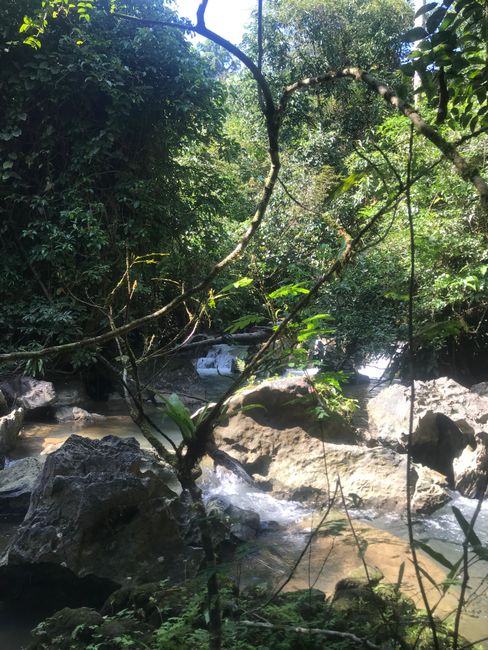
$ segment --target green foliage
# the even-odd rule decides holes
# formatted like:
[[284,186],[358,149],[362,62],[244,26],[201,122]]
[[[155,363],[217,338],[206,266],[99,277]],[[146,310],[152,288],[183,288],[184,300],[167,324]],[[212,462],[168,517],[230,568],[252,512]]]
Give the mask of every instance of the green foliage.
[[479,0],[447,0],[443,2],[430,2],[419,10],[418,15],[423,15],[425,27],[418,27],[404,35],[406,41],[417,41],[409,63],[404,68],[408,74],[419,73],[422,80],[422,88],[432,106],[438,106],[438,122],[442,122],[447,116],[449,124],[455,128],[460,125],[471,130],[488,125],[488,14],[485,1]]
[[[103,11],[103,3],[77,3],[90,13],[91,20],[81,19],[78,11],[62,12],[45,26],[40,50],[13,43],[23,16],[35,15],[36,1],[3,0],[2,14],[5,18],[3,36],[8,44],[0,53],[0,248],[0,327],[3,349],[67,342],[107,326],[100,308],[125,269],[127,257],[141,260],[138,268],[133,268],[136,289],[130,305],[134,316],[175,296],[182,282],[190,282],[214,261],[234,235],[215,221],[232,189],[233,175],[223,168],[228,149],[224,141],[217,150],[213,141],[222,126],[224,87],[206,74],[204,63],[179,33],[138,28]],[[137,2],[126,5],[127,11],[162,18],[174,15],[167,9]],[[143,256],[156,249],[167,256],[144,258],[152,264],[142,264]],[[120,291],[114,308],[115,314],[127,299]],[[215,154],[210,168],[207,161],[212,147]],[[239,193],[232,192],[237,206]],[[178,322],[167,324],[170,331]]]
[[194,435],[196,428],[189,411],[177,395],[174,393],[168,398],[163,396],[164,404],[163,413],[175,423],[180,431],[183,439],[187,443],[191,441]]

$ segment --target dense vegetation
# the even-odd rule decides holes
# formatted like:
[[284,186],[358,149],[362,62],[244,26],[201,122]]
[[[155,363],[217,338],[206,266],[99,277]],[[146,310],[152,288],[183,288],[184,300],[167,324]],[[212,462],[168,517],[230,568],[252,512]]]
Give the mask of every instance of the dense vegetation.
[[[2,235],[0,328],[3,351],[41,347],[79,339],[152,311],[198,281],[232,246],[251,211],[264,175],[267,152],[265,132],[253,79],[214,44],[192,47],[179,31],[144,28],[107,13],[102,2],[89,11],[83,7],[47,22],[40,47],[26,47],[17,31],[24,15],[36,16],[37,2],[4,2],[0,81],[2,101],[0,133]],[[364,86],[346,80],[292,97],[281,137],[282,173],[265,221],[244,257],[219,280],[211,293],[194,299],[162,321],[139,330],[138,347],[154,333],[162,345],[188,322],[188,314],[200,314],[200,326],[222,330],[282,318],[301,290],[287,292],[275,301],[268,297],[282,285],[309,287],[342,246],[339,229],[354,237],[370,216],[406,179],[409,126]],[[275,94],[292,80],[358,64],[413,98],[409,76],[416,70],[422,74],[426,111],[450,140],[466,139],[461,149],[480,166],[486,162],[486,66],[483,59],[485,22],[478,2],[465,3],[457,20],[451,9],[430,7],[426,27],[408,32],[414,15],[404,0],[321,2],[310,0],[283,0],[265,5],[262,70]],[[411,192],[416,216],[417,265],[416,340],[419,377],[449,372],[466,382],[484,378],[484,359],[487,257],[484,220],[475,193],[427,141],[416,138],[412,172],[420,177]],[[369,354],[392,353],[406,341],[406,318],[408,226],[405,203],[400,202],[373,230],[348,268],[324,288],[308,313],[331,313],[337,330],[333,366],[362,362]],[[145,18],[174,19],[171,9],[134,2],[125,11]],[[92,350],[81,349],[50,362],[76,367],[92,363]],[[255,25],[251,26],[242,46],[251,59],[259,56]],[[254,281],[246,289],[220,295],[219,289],[245,275]],[[408,63],[406,59],[413,38],[424,38]],[[128,268],[131,288],[116,286]],[[31,35],[27,21],[21,28]]]

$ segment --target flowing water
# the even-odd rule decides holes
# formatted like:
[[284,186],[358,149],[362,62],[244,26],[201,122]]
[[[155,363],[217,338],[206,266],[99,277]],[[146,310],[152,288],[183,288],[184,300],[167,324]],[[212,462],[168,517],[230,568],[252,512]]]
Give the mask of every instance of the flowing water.
[[[319,522],[319,509],[311,510],[297,503],[275,499],[270,494],[254,489],[220,467],[215,471],[207,467],[202,480],[205,497],[224,496],[237,506],[258,512],[261,518],[262,530],[255,543],[246,546],[229,570],[243,586],[265,581],[271,589],[276,589],[286,581],[307,543],[309,533]],[[316,586],[330,595],[336,582],[350,571],[361,566],[354,539],[343,515],[334,513],[329,524],[316,536],[287,584],[286,590]],[[403,589],[420,604],[414,576],[408,558],[405,523],[399,518],[360,510],[352,512],[357,534],[366,541],[366,562],[381,569],[387,581],[396,582],[400,564],[405,560],[406,567]],[[10,460],[51,452],[58,447],[73,433],[99,439],[106,435],[133,436],[147,449],[148,444],[127,415],[109,412],[105,419],[82,427],[74,423],[53,424],[49,423],[26,424],[21,440]],[[460,557],[463,536],[450,507],[455,504],[469,520],[476,506],[474,501],[454,494],[452,502],[428,518],[419,518],[415,525],[416,536],[453,563]],[[487,562],[478,561],[470,566],[471,584],[468,613],[462,631],[472,641],[488,635]],[[28,624],[25,620],[4,620],[0,611],[0,650],[18,650],[26,640]],[[488,502],[484,502],[475,529],[482,543],[488,546]],[[207,399],[214,399],[226,389],[231,380],[220,376],[208,380]],[[161,417],[160,412],[155,408],[151,415],[173,441],[180,442],[180,434],[172,422]],[[446,570],[425,556],[423,561],[425,570],[439,583],[444,578]],[[0,549],[5,548],[15,529],[10,522],[7,526],[0,521]],[[437,611],[446,616],[455,605],[456,598],[450,595]],[[437,600],[436,590],[429,585],[430,599]],[[370,392],[367,386],[357,395],[362,399]]]

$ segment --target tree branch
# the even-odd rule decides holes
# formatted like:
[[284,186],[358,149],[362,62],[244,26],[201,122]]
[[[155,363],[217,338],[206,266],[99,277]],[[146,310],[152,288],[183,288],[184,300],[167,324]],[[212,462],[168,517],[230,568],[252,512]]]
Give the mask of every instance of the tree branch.
[[280,110],[284,111],[291,96],[294,92],[326,83],[332,81],[349,78],[366,85],[399,112],[409,119],[417,132],[427,139],[442,152],[445,158],[451,161],[460,177],[473,184],[480,196],[483,210],[488,213],[488,185],[476,166],[465,159],[458,151],[455,145],[447,140],[433,127],[422,118],[418,111],[405,101],[384,83],[360,68],[351,67],[338,71],[332,71],[316,77],[306,78],[288,86],[285,90],[279,103]]
[[238,621],[237,624],[247,627],[270,630],[271,631],[280,631],[293,632],[299,634],[309,635],[310,634],[319,635],[327,637],[352,641],[364,647],[376,650],[381,650],[380,646],[359,637],[351,633],[315,628],[302,627],[286,625],[274,625],[267,622],[249,621],[243,620],[245,621]]

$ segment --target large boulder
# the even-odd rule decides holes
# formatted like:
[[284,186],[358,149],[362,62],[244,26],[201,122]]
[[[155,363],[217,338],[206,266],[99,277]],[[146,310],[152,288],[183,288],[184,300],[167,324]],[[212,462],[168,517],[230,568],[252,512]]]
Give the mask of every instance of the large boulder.
[[[276,494],[299,500],[313,500],[322,498],[334,490],[336,477],[340,477],[345,495],[355,504],[390,512],[403,512],[406,505],[405,485],[406,469],[406,456],[381,447],[369,448],[353,444],[339,444],[330,441],[328,429],[322,437],[320,428],[312,423],[308,412],[297,403],[291,403],[288,391],[279,399],[276,385],[281,382],[272,382],[268,392],[261,387],[256,395],[247,391],[231,401],[225,421],[214,430],[215,444],[239,461],[255,479],[267,484]],[[412,469],[413,507],[416,512],[431,512],[449,500],[445,478],[436,472],[424,467],[414,465]],[[274,397],[265,401],[266,410],[251,406],[270,394]],[[299,425],[300,415],[304,417],[304,426]],[[289,413],[289,419],[284,415],[284,411]],[[337,436],[334,428],[332,439]],[[239,402],[243,410],[237,410]],[[293,405],[299,406],[293,413]]]
[[[447,476],[452,485],[454,481],[452,465],[468,445],[474,445],[474,435],[485,430],[488,419],[488,398],[466,388],[446,377],[435,380],[415,383],[415,402],[412,443],[412,456],[415,460],[436,470]],[[368,403],[368,437],[372,442],[389,446],[397,451],[406,452],[408,437],[410,401],[410,388],[395,383],[382,391]]]
[[23,425],[24,417],[24,408],[16,408],[7,415],[0,417],[0,454],[5,454],[11,450],[15,446],[21,429]]
[[108,436],[99,441],[72,435],[58,450],[48,456],[41,475],[32,495],[29,509],[3,560],[8,566],[61,565],[79,577],[92,575],[120,584],[132,579],[177,579],[195,572],[201,560],[201,550],[195,547],[195,536],[183,495],[179,496],[168,486],[175,481],[172,470],[158,462],[154,456],[141,450],[136,440]]
[[488,432],[481,432],[475,435],[476,448],[466,447],[459,458],[455,459],[453,465],[454,473],[455,489],[470,498],[479,498],[486,488],[486,484],[488,473]]
[[313,435],[318,435],[329,441],[348,443],[356,442],[357,436],[355,429],[346,419],[337,414],[321,420],[317,419],[314,410],[318,405],[316,393],[306,379],[301,377],[290,377],[290,378],[267,381],[242,391],[233,396],[228,402],[223,425],[232,427],[235,420],[240,420],[243,413],[259,426],[270,429],[281,430],[298,426]]
[[29,507],[30,499],[33,488],[39,476],[46,457],[33,457],[19,460],[13,463],[0,472],[0,515],[4,520],[6,516],[23,517],[26,513]]
[[2,389],[9,399],[17,405],[23,407],[26,411],[30,411],[45,408],[53,404],[56,398],[56,393],[53,385],[51,382],[40,380],[27,376],[17,376],[7,381],[4,381],[1,386]]

